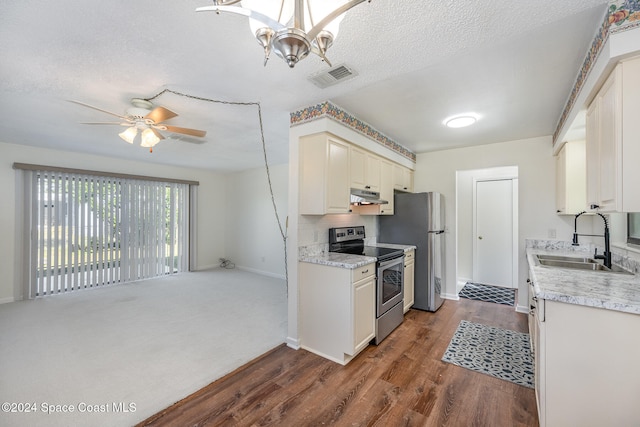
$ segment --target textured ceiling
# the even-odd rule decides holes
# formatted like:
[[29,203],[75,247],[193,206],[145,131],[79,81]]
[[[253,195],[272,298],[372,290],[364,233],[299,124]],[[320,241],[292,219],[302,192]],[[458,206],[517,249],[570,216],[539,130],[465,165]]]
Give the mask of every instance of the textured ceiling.
[[[606,0],[537,0],[533,2],[508,2],[493,0],[405,1],[375,0],[354,7],[343,20],[339,37],[327,55],[334,65],[344,63],[359,73],[356,78],[325,89],[316,88],[307,78],[328,66],[312,55],[290,70],[275,54],[264,68],[262,50],[249,32],[246,18],[230,14],[196,13],[194,8],[211,4],[205,0],[172,2],[110,0],[106,2],[22,0],[6,0],[0,3],[0,142],[56,148],[154,162],[227,171],[261,166],[262,158],[257,107],[213,103],[166,93],[153,101],[179,113],[169,124],[208,130],[207,138],[200,144],[171,139],[161,142],[151,154],[118,138],[119,126],[83,126],[82,121],[110,121],[110,116],[65,101],[73,99],[121,114],[125,112],[132,97],[149,98],[166,89],[207,99],[261,103],[269,159],[274,163],[287,162],[289,112],[327,100],[354,114],[399,143],[416,152],[510,140],[552,134],[589,45],[605,14]],[[440,124],[448,115],[473,110],[483,118],[471,128],[449,130]]]

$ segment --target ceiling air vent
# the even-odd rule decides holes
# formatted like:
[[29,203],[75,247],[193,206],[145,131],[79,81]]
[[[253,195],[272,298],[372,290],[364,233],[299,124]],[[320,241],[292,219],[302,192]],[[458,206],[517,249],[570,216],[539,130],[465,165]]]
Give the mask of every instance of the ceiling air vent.
[[355,71],[343,64],[330,68],[322,71],[309,77],[309,80],[317,86],[321,88],[325,88],[336,84],[343,81],[350,79],[358,75]]

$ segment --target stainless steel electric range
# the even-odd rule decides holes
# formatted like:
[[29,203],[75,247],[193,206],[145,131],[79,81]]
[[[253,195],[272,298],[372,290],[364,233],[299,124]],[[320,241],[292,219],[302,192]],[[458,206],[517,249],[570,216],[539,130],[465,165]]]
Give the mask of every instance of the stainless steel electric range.
[[400,249],[395,249],[364,245],[365,233],[364,226],[354,226],[352,227],[333,228],[329,229],[329,251],[334,252],[376,257],[376,336],[372,342],[377,345],[397,327],[403,322],[404,266],[404,251]]

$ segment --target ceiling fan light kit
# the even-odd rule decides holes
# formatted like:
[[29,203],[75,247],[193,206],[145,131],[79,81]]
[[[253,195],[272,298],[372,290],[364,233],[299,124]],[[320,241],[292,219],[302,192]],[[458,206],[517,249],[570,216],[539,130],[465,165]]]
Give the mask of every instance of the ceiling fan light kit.
[[128,128],[124,131],[118,134],[121,138],[130,144],[134,144],[134,140],[137,135],[137,128],[134,126]]
[[153,151],[153,147],[161,140],[166,138],[159,131],[164,131],[189,135],[199,137],[205,137],[206,131],[163,124],[164,121],[177,116],[178,114],[164,107],[158,106],[154,108],[153,104],[150,101],[134,97],[131,101],[132,107],[127,110],[126,115],[121,115],[87,104],[77,101],[69,101],[77,104],[112,115],[121,119],[123,122],[92,122],[84,124],[101,125],[114,125],[127,126],[126,130],[117,135],[128,143],[133,145],[138,134],[139,129],[141,132],[141,140],[140,145]]
[[250,30],[264,50],[265,67],[272,50],[292,68],[311,52],[319,56],[330,66],[332,66],[325,54],[337,37],[340,23],[347,11],[366,0],[243,0],[241,5],[235,6],[241,0],[213,0],[213,6],[209,6],[197,8],[196,12],[209,11],[234,13],[249,17]]

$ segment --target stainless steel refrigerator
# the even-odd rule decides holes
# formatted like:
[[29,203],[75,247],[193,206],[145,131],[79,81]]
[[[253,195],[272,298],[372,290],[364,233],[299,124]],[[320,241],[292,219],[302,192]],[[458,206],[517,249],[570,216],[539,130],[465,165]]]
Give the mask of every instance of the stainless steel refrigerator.
[[379,217],[377,242],[382,243],[408,244],[417,246],[415,254],[415,300],[413,308],[430,311],[435,311],[441,306],[443,301],[441,293],[445,287],[444,279],[445,275],[445,227],[444,196],[437,192],[426,192],[424,193],[396,193],[394,197],[394,215]]

